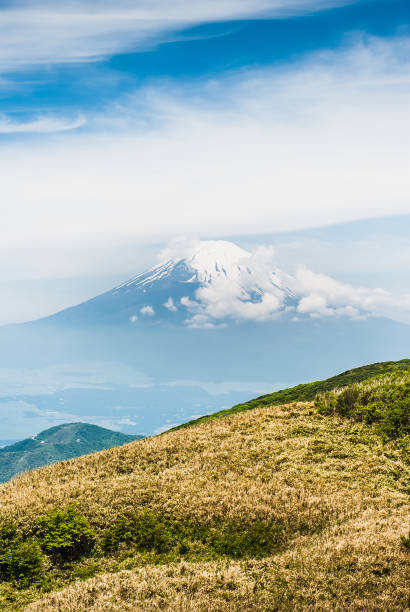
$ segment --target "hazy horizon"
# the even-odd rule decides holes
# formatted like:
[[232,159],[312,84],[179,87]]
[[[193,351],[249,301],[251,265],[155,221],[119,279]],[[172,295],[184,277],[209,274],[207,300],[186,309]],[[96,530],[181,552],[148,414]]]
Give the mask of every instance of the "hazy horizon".
[[[83,419],[132,433],[152,433],[196,415],[211,412],[276,388],[325,377],[364,363],[406,357],[410,331],[410,78],[410,4],[405,0],[180,0],[171,4],[161,0],[107,0],[103,3],[38,0],[0,2],[0,169],[1,173],[0,276],[0,407],[5,438],[16,438],[61,422]],[[164,252],[189,254],[182,264],[113,292],[113,288],[154,266]]]

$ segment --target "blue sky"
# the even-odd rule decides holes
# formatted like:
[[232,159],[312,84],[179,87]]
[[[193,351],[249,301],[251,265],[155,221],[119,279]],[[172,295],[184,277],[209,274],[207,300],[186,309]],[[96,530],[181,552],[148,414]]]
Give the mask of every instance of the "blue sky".
[[[257,239],[369,219],[410,214],[409,142],[410,136],[410,4],[403,0],[189,0],[106,0],[100,3],[79,0],[0,2],[0,168],[2,184],[0,256],[7,263],[0,281],[1,322],[38,316],[48,308],[70,304],[130,272],[148,264],[157,247],[178,235],[208,237],[253,235]],[[368,265],[368,285],[383,279]],[[390,267],[386,287],[393,275],[397,288],[401,272]],[[324,250],[317,250],[317,267]],[[91,265],[84,265],[83,252]]]
[[[252,19],[204,23],[160,34],[148,44],[148,48],[133,49],[132,39],[128,44],[126,52],[100,55],[89,62],[54,62],[52,56],[42,65],[24,67],[6,74],[10,84],[1,91],[2,111],[21,120],[39,112],[58,112],[70,110],[80,113],[103,108],[109,103],[125,94],[156,80],[190,81],[193,88],[197,79],[206,79],[243,68],[277,65],[300,60],[303,55],[319,49],[335,49],[364,34],[381,37],[403,36],[409,33],[410,21],[410,5],[404,0],[363,0],[346,5],[309,14],[273,19],[262,19],[257,15]],[[2,3],[7,8],[15,6],[11,3]]]

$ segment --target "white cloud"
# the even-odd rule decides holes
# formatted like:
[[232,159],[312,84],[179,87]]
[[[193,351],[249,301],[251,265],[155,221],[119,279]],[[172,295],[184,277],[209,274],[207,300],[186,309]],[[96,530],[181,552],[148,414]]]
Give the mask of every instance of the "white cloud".
[[277,279],[272,274],[273,267],[272,262],[273,250],[265,247],[259,247],[250,256],[245,258],[236,276],[217,275],[211,282],[206,284],[195,292],[196,302],[186,298],[182,298],[181,303],[195,315],[187,321],[190,327],[207,325],[226,318],[233,318],[239,320],[265,320],[277,315],[285,299],[285,292],[275,283]]
[[273,260],[273,250],[265,247],[259,247],[245,259],[235,276],[219,274],[195,291],[195,300],[185,296],[181,300],[181,304],[188,311],[187,326],[197,328],[207,328],[225,325],[228,318],[238,321],[264,321],[287,314],[292,317],[296,313],[314,318],[336,316],[342,316],[356,319],[371,316],[383,316],[405,321],[410,321],[410,295],[396,295],[379,288],[354,287],[349,284],[340,282],[328,276],[316,273],[303,266],[299,266],[295,275],[291,275],[276,267]]
[[249,18],[267,15],[274,17],[293,16],[351,3],[354,0],[206,0],[175,0],[171,2],[164,0],[106,0],[98,3],[87,0],[64,0],[57,2],[25,0],[16,5],[0,8],[0,71],[14,71],[41,64],[94,61],[113,54],[133,49],[143,49],[174,36],[179,29],[203,22]]
[[134,314],[135,315],[130,316],[129,320],[130,320],[131,323],[135,323],[138,319],[138,316]]
[[409,40],[382,41],[370,39],[339,52],[315,55],[302,64],[277,70],[247,71],[222,77],[195,89],[195,99],[189,86],[179,89],[157,86],[124,99],[101,116],[87,117],[89,127],[86,133],[66,133],[44,143],[39,141],[4,143],[0,146],[0,165],[2,169],[2,218],[8,221],[0,227],[0,243],[5,247],[51,246],[97,242],[109,244],[131,240],[163,241],[177,234],[215,236],[260,233],[317,226],[349,220],[410,212],[409,192],[410,86]]
[[354,318],[371,315],[376,316],[386,316],[402,320],[409,320],[410,310],[410,293],[406,295],[395,295],[380,288],[375,289],[362,287],[354,287],[349,284],[339,282],[328,276],[312,272],[304,266],[300,266],[297,271],[293,286],[294,291],[298,296],[302,296],[297,307],[297,312],[317,316],[348,316]]
[[165,307],[172,312],[176,312],[177,310],[177,308],[172,297],[169,297],[167,301],[164,304]]
[[145,306],[140,309],[140,313],[144,316],[153,316],[155,315],[155,311],[153,307],[149,305]]
[[66,131],[76,129],[82,126],[86,123],[85,117],[81,116],[81,115],[74,118],[67,118],[51,116],[40,116],[32,120],[26,121],[16,121],[4,114],[0,114],[0,134],[32,133],[43,134]]

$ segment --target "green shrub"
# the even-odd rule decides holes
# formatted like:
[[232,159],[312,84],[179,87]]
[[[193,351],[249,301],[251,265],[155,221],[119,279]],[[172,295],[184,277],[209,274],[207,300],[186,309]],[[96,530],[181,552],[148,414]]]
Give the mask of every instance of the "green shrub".
[[21,537],[18,533],[16,526],[12,524],[6,524],[0,528],[0,580],[5,581],[14,581],[18,583],[20,587],[25,587],[34,582],[39,582],[42,580],[44,573],[43,567],[44,563],[44,556],[38,543],[34,540],[22,541]]
[[408,535],[409,536],[401,536],[401,543],[403,547],[404,548],[409,551],[410,551],[410,531]]
[[141,551],[154,551],[161,553],[170,551],[176,543],[175,536],[170,527],[153,513],[147,510],[145,510],[128,517],[120,517],[115,524],[104,531],[102,539],[102,547],[105,552],[110,552],[116,550],[122,544],[131,545]]
[[234,558],[244,558],[248,557],[257,558],[265,557],[273,553],[280,545],[283,539],[283,529],[281,525],[272,523],[268,524],[259,521],[247,524],[232,522],[223,523],[216,528],[211,530],[207,538],[212,550],[216,552],[218,556],[226,556]]
[[35,582],[40,583],[44,575],[44,556],[39,545],[34,539],[30,541],[15,542],[0,555],[0,574],[3,580],[12,581],[16,581],[21,588],[26,587]]
[[397,400],[391,400],[388,410],[381,411],[379,428],[384,437],[389,438],[404,438],[409,432],[410,397],[410,390],[407,398],[395,399]]
[[57,562],[63,562],[75,560],[90,552],[94,546],[95,540],[95,535],[88,522],[88,520],[77,511],[74,506],[69,506],[63,510],[52,510],[40,517],[37,521],[37,534],[40,540],[43,551],[50,555]]
[[73,580],[86,580],[90,578],[95,576],[98,572],[100,568],[99,563],[85,564],[78,563],[73,565],[73,567],[70,573],[70,578]]
[[0,527],[0,554],[6,549],[18,538],[18,534],[16,526],[12,523],[6,523]]
[[397,439],[404,441],[410,432],[409,424],[410,406],[410,372],[398,372],[396,373],[379,376],[364,382],[354,384],[348,387],[319,394],[315,397],[315,404],[319,412],[324,415],[335,414],[370,424],[375,423],[384,440]]
[[337,404],[338,412],[343,416],[348,416],[352,411],[359,400],[360,394],[358,387],[356,385],[352,385],[352,386],[345,388],[340,394],[337,399]]

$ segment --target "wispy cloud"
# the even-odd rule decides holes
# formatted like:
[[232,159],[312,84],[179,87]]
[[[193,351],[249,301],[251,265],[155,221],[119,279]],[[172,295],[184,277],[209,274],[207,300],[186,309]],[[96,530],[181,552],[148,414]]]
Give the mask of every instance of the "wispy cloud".
[[85,117],[80,115],[74,118],[68,118],[43,115],[30,120],[17,121],[4,114],[0,114],[0,134],[12,134],[25,133],[46,134],[73,130],[85,125],[86,121]]
[[[2,214],[7,216],[9,225],[0,227],[0,239],[2,246],[46,246],[101,241],[107,244],[131,239],[162,242],[176,234],[217,236],[297,229],[369,217],[410,212],[409,194],[410,86],[409,38],[389,40],[363,39],[339,52],[315,54],[302,63],[275,70],[243,71],[209,81],[202,88],[155,86],[119,101],[100,115],[88,118],[88,129],[54,136],[52,142],[4,143],[0,148],[0,161],[2,169]],[[19,180],[24,167],[24,181]]]
[[100,2],[65,0],[58,2],[24,0],[15,5],[0,8],[0,71],[14,71],[41,64],[93,61],[122,51],[144,49],[168,38],[171,32],[203,22],[250,18],[265,15],[273,17],[294,16],[351,3],[355,0],[206,0],[176,0],[172,2],[165,0],[107,0]]

